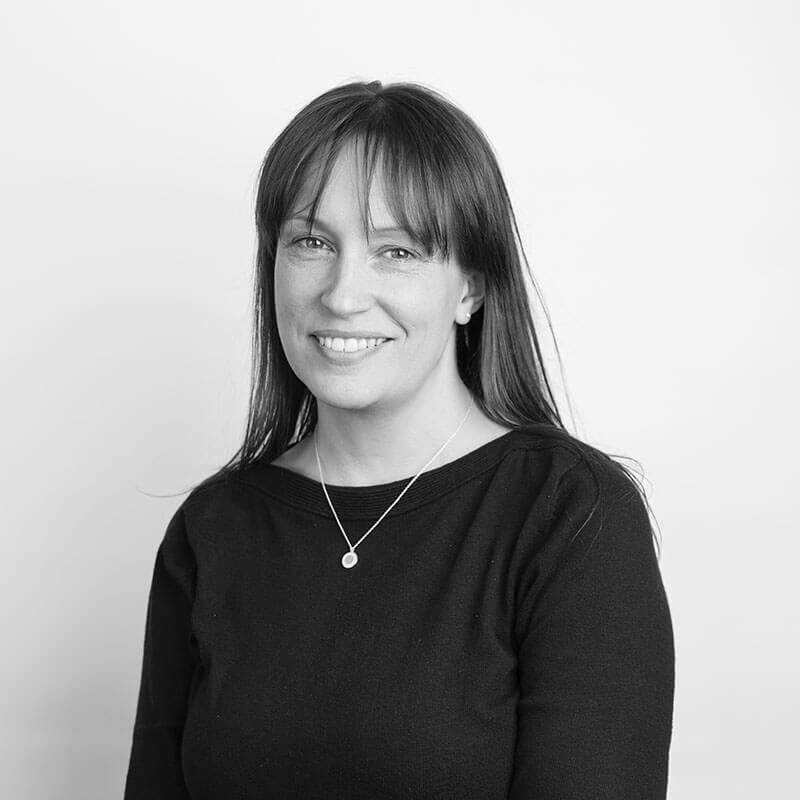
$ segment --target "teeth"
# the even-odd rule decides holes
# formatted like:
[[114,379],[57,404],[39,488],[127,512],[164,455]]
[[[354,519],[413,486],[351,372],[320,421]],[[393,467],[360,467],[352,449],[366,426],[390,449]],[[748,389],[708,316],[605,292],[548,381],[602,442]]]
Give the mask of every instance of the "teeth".
[[353,352],[364,349],[372,348],[386,341],[386,338],[373,338],[367,339],[331,337],[315,337],[320,344],[327,349],[339,352]]

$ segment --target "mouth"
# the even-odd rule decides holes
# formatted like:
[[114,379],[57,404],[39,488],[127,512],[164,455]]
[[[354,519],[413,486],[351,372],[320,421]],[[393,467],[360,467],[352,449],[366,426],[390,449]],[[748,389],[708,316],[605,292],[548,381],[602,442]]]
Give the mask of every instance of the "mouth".
[[318,350],[326,357],[337,362],[359,360],[384,349],[393,339],[386,338],[380,339],[344,339],[311,335],[310,337],[315,343]]

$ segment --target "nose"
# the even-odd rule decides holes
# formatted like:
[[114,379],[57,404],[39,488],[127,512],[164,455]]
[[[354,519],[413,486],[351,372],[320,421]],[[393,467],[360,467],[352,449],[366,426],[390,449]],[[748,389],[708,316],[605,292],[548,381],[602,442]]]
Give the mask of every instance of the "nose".
[[354,314],[369,307],[371,300],[369,284],[369,276],[364,254],[356,249],[347,252],[343,251],[330,261],[330,267],[325,277],[325,286],[320,298],[322,305],[334,315],[342,317]]

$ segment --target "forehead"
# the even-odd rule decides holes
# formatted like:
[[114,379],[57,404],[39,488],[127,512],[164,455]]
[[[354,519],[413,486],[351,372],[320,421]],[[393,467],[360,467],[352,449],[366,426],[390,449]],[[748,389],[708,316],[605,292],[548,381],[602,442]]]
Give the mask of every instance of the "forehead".
[[297,218],[308,221],[314,200],[318,198],[314,216],[318,218],[347,221],[359,217],[367,222],[372,229],[388,228],[403,229],[392,211],[386,189],[386,185],[380,161],[376,163],[374,170],[367,183],[367,175],[363,161],[359,156],[354,145],[349,144],[335,157],[324,185],[322,187],[323,173],[322,165],[318,160],[308,168],[297,196],[287,214],[287,221]]

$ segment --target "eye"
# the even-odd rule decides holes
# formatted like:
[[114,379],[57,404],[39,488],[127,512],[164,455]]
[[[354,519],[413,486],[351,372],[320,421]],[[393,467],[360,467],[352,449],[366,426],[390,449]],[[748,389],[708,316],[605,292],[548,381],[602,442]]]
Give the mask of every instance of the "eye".
[[326,244],[319,237],[311,236],[305,236],[297,239],[292,242],[293,245],[297,245],[304,249],[317,250],[321,248],[315,246],[307,247],[300,243],[311,242],[316,242],[322,245]]
[[390,248],[387,252],[392,253],[398,253],[405,254],[405,256],[401,258],[393,258],[390,260],[403,261],[407,261],[413,259],[417,255],[409,250],[405,248],[399,247]]

